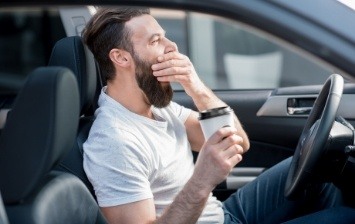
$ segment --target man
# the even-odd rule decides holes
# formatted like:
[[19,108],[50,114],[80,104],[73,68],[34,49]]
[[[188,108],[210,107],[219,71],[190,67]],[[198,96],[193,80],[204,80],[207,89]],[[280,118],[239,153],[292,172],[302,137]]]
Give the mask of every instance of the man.
[[[226,201],[222,203],[212,196],[211,191],[227,177],[232,168],[242,160],[242,156],[249,148],[249,139],[235,115],[235,128],[229,127],[222,128],[205,141],[198,119],[198,113],[171,102],[173,92],[169,83],[174,82],[181,84],[185,91],[191,98],[199,111],[217,107],[226,106],[199,78],[190,60],[179,52],[175,43],[166,38],[164,31],[147,9],[125,8],[106,8],[98,11],[87,25],[82,38],[93,53],[107,82],[107,86],[103,88],[99,100],[99,107],[95,113],[96,118],[84,147],[84,169],[94,187],[98,202],[109,223],[237,223],[246,222],[257,223],[264,222],[276,223],[288,220],[301,215],[295,208],[311,203],[311,199],[294,202],[287,201],[283,196],[283,188],[290,160],[286,160],[263,174],[255,181],[237,192]],[[342,203],[341,194],[328,184],[318,196],[324,200],[323,207],[332,207]],[[191,150],[199,152],[198,159],[194,165]],[[315,210],[321,208],[314,205]]]

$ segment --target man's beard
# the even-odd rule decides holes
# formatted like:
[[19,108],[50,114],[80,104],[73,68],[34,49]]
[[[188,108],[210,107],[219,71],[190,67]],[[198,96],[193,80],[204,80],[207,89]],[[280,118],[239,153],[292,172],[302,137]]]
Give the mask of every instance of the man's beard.
[[146,61],[140,59],[137,54],[134,54],[133,58],[136,64],[136,78],[138,85],[146,95],[149,104],[154,106],[158,108],[162,108],[167,106],[171,102],[173,95],[173,91],[171,85],[169,84],[163,86],[157,79],[153,74],[153,72],[151,68],[152,64]]

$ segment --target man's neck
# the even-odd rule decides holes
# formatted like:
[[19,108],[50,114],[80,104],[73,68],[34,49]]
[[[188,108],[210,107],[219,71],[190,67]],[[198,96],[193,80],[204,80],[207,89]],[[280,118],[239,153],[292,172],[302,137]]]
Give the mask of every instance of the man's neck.
[[152,114],[151,106],[147,101],[144,94],[141,89],[137,89],[135,86],[125,85],[119,85],[113,81],[114,82],[108,82],[106,92],[106,94],[129,110],[130,111],[139,115],[153,119],[154,119],[153,112]]

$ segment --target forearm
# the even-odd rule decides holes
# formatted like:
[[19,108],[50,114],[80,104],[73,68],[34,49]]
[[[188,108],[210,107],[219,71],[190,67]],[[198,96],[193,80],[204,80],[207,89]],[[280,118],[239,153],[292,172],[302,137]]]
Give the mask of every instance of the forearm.
[[186,184],[184,187],[175,198],[171,205],[165,209],[163,214],[154,222],[157,224],[170,223],[179,224],[196,223],[202,212],[208,199],[210,193],[213,189],[205,189],[205,186],[201,186],[196,182],[195,182],[193,176]]
[[[201,111],[213,108],[219,107],[228,106],[228,105],[217,97],[209,88],[202,84],[200,88],[195,90],[196,91],[190,91],[189,94],[198,110]],[[245,151],[249,149],[250,145],[248,137],[243,128],[239,120],[235,114],[234,113],[234,118],[235,126],[238,131],[238,133],[243,139],[243,145],[242,145]]]
[[213,91],[206,86],[202,84],[201,84],[198,89],[194,89],[193,91],[189,91],[188,93],[192,99],[196,107],[199,111],[201,111],[213,108],[227,106],[227,104],[218,98],[213,92]]

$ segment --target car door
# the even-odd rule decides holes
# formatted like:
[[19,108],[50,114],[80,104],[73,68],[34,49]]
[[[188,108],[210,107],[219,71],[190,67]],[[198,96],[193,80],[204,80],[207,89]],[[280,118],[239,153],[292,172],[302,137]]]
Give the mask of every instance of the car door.
[[[235,167],[226,181],[217,187],[214,194],[222,200],[237,189],[251,181],[263,171],[281,161],[293,155],[305,122],[316,98],[323,84],[330,75],[339,72],[336,68],[323,64],[306,54],[302,54],[276,38],[252,27],[246,26],[237,22],[204,14],[184,11],[172,11],[168,13],[164,10],[153,10],[153,14],[167,31],[167,36],[176,42],[181,52],[189,56],[201,78],[215,93],[222,100],[232,107],[246,131],[251,141],[251,148],[243,157],[243,161]],[[338,115],[348,119],[352,124],[354,117],[350,106],[355,99],[355,85],[347,82]],[[191,99],[178,85],[174,85],[175,89],[174,100],[184,106],[196,109]],[[176,26],[184,32],[175,33]]]

